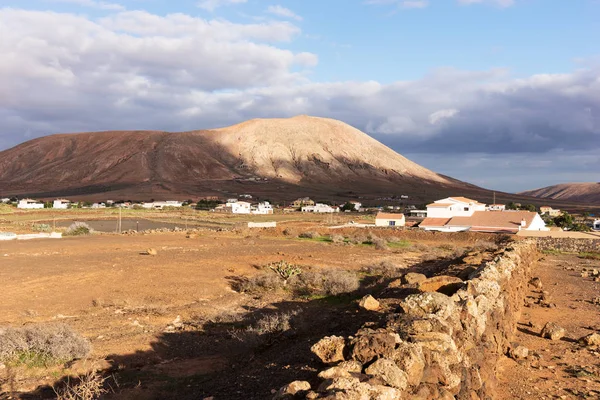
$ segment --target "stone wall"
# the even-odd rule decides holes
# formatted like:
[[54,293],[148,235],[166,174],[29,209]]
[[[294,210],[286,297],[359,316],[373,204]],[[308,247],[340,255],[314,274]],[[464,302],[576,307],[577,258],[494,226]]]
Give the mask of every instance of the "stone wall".
[[586,239],[564,238],[559,238],[546,237],[537,239],[539,250],[555,250],[572,253],[593,252],[600,252],[600,239]]
[[508,351],[509,341],[515,330],[526,289],[531,267],[539,259],[535,241],[527,240],[512,243],[491,261],[483,265],[473,273],[451,297],[437,292],[425,292],[409,295],[402,300],[400,307],[387,315],[387,322],[380,328],[363,328],[351,337],[328,337],[315,344],[311,350],[328,366],[319,373],[319,383],[295,382],[282,388],[275,396],[276,400],[294,398],[343,400],[374,399],[464,399],[472,400],[493,398],[496,386],[496,367],[498,359]]

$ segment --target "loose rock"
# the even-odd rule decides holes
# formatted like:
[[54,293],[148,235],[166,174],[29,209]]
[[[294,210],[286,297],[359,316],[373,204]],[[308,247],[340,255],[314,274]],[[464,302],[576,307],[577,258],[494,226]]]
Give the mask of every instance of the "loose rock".
[[155,256],[158,254],[157,250],[153,248],[150,248],[146,250],[146,255]]
[[277,400],[290,399],[297,395],[301,394],[301,392],[306,392],[310,391],[311,387],[310,383],[305,381],[294,381],[284,386],[277,392],[273,398],[273,400]]
[[596,333],[592,333],[592,334],[586,336],[580,339],[580,342],[583,342],[585,345],[590,346],[600,346],[600,334]]
[[376,361],[365,370],[366,374],[381,378],[389,386],[402,390],[406,389],[408,385],[408,375],[398,367],[394,361],[387,359],[380,359]]
[[402,279],[403,283],[408,284],[417,284],[427,279],[428,278],[424,275],[419,273],[408,273],[404,275]]
[[328,364],[335,363],[340,361],[344,361],[344,356],[345,340],[343,337],[335,336],[330,336],[322,339],[310,348],[311,350],[323,363]]
[[548,322],[543,328],[541,332],[541,335],[543,338],[547,338],[551,340],[559,340],[564,337],[566,332],[565,329],[553,322]]
[[538,277],[533,277],[529,282],[530,285],[537,289],[542,289],[543,286],[542,283],[541,279]]
[[520,345],[513,345],[509,350],[508,356],[509,355],[512,359],[517,360],[524,359],[528,357],[529,353],[529,349],[524,346]]
[[371,311],[375,311],[379,309],[380,307],[380,303],[374,298],[370,295],[366,295],[361,299],[359,303],[359,307],[363,308],[363,309]]

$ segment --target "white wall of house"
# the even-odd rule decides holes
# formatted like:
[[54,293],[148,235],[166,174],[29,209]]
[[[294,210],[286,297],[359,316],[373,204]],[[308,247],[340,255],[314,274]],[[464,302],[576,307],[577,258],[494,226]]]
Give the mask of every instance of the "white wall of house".
[[234,202],[226,203],[226,207],[230,207],[233,214],[250,214],[251,210],[251,203],[242,201],[238,201]]
[[524,228],[524,230],[533,231],[549,231],[550,229],[548,228],[543,220],[539,214],[536,214],[531,224],[526,228]]
[[376,218],[375,223],[376,226],[381,227],[404,227],[405,225],[405,219],[403,218],[390,219],[386,218]]
[[53,208],[56,209],[66,209],[69,207],[70,203],[70,201],[66,200],[62,200],[58,199],[60,200],[54,200],[53,203]]
[[18,202],[17,208],[24,209],[42,209],[44,208],[44,204],[30,199],[23,199]]
[[301,208],[302,213],[303,212],[325,213],[332,213],[339,212],[339,208],[330,206],[326,204],[318,203],[317,203],[313,206],[305,206]]
[[466,216],[464,217],[472,216],[475,211],[485,211],[487,207],[483,204],[474,202],[465,202],[453,199],[452,197],[444,199],[438,200],[427,206],[427,218],[450,218],[458,216]]
[[251,213],[254,214],[262,215],[273,214],[273,209],[270,203],[268,202],[260,202],[256,207],[252,207],[251,209]]

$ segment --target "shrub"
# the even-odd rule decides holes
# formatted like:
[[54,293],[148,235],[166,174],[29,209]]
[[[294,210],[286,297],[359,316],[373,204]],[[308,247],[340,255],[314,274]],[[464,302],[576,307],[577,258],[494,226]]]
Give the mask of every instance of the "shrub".
[[93,233],[93,229],[87,224],[83,222],[75,222],[69,226],[65,232],[66,237],[67,236],[73,236],[88,235],[92,233]]
[[85,357],[91,352],[91,346],[89,341],[64,324],[40,324],[17,328],[6,327],[0,329],[0,362],[26,365],[31,366],[43,366],[54,365]]
[[386,250],[389,248],[385,239],[377,237],[373,237],[375,238],[371,239],[371,243],[374,245],[377,250]]
[[33,224],[32,228],[34,231],[43,232],[49,232],[52,230],[49,224]]
[[317,232],[311,231],[307,231],[309,232],[304,232],[297,236],[300,238],[311,239],[317,239],[321,237],[319,233]]
[[362,235],[355,235],[351,240],[352,243],[355,244],[362,244],[368,242],[369,239],[366,236]]
[[358,289],[360,285],[358,277],[355,273],[348,271],[329,269],[331,270],[311,271],[304,272],[291,281],[291,285],[298,294],[305,295],[337,295],[352,292]]
[[257,275],[242,280],[234,285],[234,289],[240,292],[245,293],[256,293],[268,291],[270,290],[273,291],[281,289],[283,287],[283,283],[282,279],[278,276],[269,271],[265,271]]
[[282,233],[286,236],[296,236],[297,234],[295,230],[290,228],[285,228]]
[[290,320],[298,313],[293,311],[291,312],[277,313],[266,315],[260,319],[253,325],[247,328],[247,332],[255,333],[259,335],[278,333],[285,332],[291,328]]
[[103,394],[107,393],[103,386],[106,379],[96,372],[91,372],[78,378],[73,384],[70,379],[69,379],[63,387],[57,388],[53,388],[58,400],[95,400],[100,398]]
[[402,276],[404,273],[403,268],[389,261],[383,261],[378,264],[373,265],[363,268],[363,272],[364,272],[370,275],[379,276],[386,278],[396,278]]
[[341,235],[332,235],[331,238],[330,237],[332,243],[337,244],[341,244],[345,242],[345,237]]

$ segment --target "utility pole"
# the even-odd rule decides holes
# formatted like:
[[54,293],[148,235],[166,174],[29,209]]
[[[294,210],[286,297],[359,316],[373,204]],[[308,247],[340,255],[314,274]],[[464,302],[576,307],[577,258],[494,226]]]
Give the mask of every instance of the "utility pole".
[[119,212],[118,229],[118,233],[121,234],[122,232],[122,207],[119,207]]

